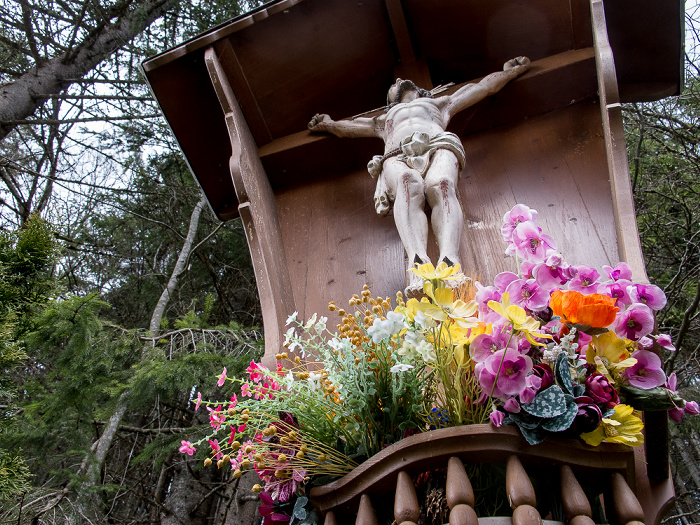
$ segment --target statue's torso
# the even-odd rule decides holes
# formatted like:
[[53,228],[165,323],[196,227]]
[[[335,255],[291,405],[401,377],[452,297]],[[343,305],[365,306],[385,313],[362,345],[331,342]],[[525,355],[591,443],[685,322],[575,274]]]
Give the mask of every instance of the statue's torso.
[[385,152],[391,151],[399,147],[401,142],[404,138],[412,136],[416,132],[423,132],[432,136],[445,130],[447,122],[438,99],[420,98],[407,103],[400,103],[390,109],[386,115],[385,130]]

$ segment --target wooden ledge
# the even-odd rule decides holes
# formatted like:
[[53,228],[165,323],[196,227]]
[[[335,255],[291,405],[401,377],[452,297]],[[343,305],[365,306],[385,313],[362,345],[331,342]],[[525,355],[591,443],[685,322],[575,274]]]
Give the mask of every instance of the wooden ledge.
[[542,463],[565,464],[589,470],[621,471],[630,482],[634,483],[634,455],[632,449],[623,445],[603,444],[597,447],[590,446],[577,439],[551,439],[537,445],[529,445],[517,428],[509,426],[496,428],[489,424],[481,424],[440,429],[411,436],[386,448],[337,481],[310,490],[310,497],[317,509],[323,513],[331,509],[356,506],[361,494],[382,494],[391,492],[395,487],[399,471],[405,471],[412,475],[436,468],[444,467],[450,457],[456,456],[467,462],[476,463],[504,463],[510,454],[516,454],[524,464]]

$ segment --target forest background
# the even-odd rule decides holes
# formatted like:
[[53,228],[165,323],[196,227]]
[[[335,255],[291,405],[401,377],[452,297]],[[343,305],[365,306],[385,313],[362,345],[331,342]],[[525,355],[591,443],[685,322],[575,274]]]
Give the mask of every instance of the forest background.
[[[251,480],[232,483],[214,469],[200,469],[201,459],[176,452],[181,439],[206,422],[190,403],[195,388],[204,392],[225,365],[233,373],[261,354],[260,307],[241,222],[219,223],[209,210],[145,84],[138,67],[143,60],[263,2],[215,0],[0,0],[0,510],[0,523],[157,523],[182,525],[252,523],[257,504],[245,487]],[[686,78],[683,94],[655,103],[626,105],[624,110],[632,184],[646,264],[651,281],[664,288],[670,302],[658,319],[659,331],[672,334],[678,352],[664,356],[666,372],[676,371],[684,398],[700,400],[700,176],[700,100],[700,12],[694,4],[687,7]],[[689,418],[671,429],[671,459],[678,500],[666,523],[700,523],[700,428]]]

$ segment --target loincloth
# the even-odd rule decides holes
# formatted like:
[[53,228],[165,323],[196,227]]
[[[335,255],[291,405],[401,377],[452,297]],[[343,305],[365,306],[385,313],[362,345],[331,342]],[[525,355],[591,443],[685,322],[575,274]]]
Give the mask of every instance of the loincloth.
[[383,155],[375,155],[368,164],[368,171],[373,178],[377,178],[377,186],[375,192],[375,207],[378,214],[387,214],[390,209],[390,203],[394,201],[395,196],[389,191],[383,176],[383,165],[386,160],[393,157],[402,162],[408,167],[417,171],[423,175],[430,166],[434,153],[441,149],[446,149],[452,152],[457,158],[460,172],[464,167],[466,162],[465,151],[459,138],[456,134],[449,132],[441,132],[431,137],[425,132],[416,132],[401,141],[400,147]]

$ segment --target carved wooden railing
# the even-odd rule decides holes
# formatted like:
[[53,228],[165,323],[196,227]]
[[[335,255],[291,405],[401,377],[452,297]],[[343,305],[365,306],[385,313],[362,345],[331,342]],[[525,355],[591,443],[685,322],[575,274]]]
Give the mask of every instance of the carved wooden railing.
[[476,525],[480,522],[474,509],[475,498],[472,486],[480,480],[469,479],[463,463],[500,463],[506,465],[505,491],[512,511],[512,524],[517,525],[539,524],[543,521],[536,507],[537,496],[527,472],[534,473],[538,470],[556,468],[560,478],[560,497],[564,515],[570,525],[589,525],[594,523],[591,505],[579,482],[580,478],[595,479],[603,497],[608,521],[622,525],[636,525],[645,523],[645,514],[634,492],[634,455],[630,449],[621,445],[604,444],[594,448],[574,439],[552,440],[536,445],[529,445],[514,427],[495,428],[489,425],[473,425],[438,430],[409,437],[377,454],[340,480],[311,490],[310,497],[315,506],[324,516],[324,525],[351,523],[359,525],[374,525],[379,523],[373,504],[388,505],[393,499],[393,513],[396,525],[414,525],[418,523],[420,511],[413,480],[420,473],[447,467],[445,490],[451,525]]

